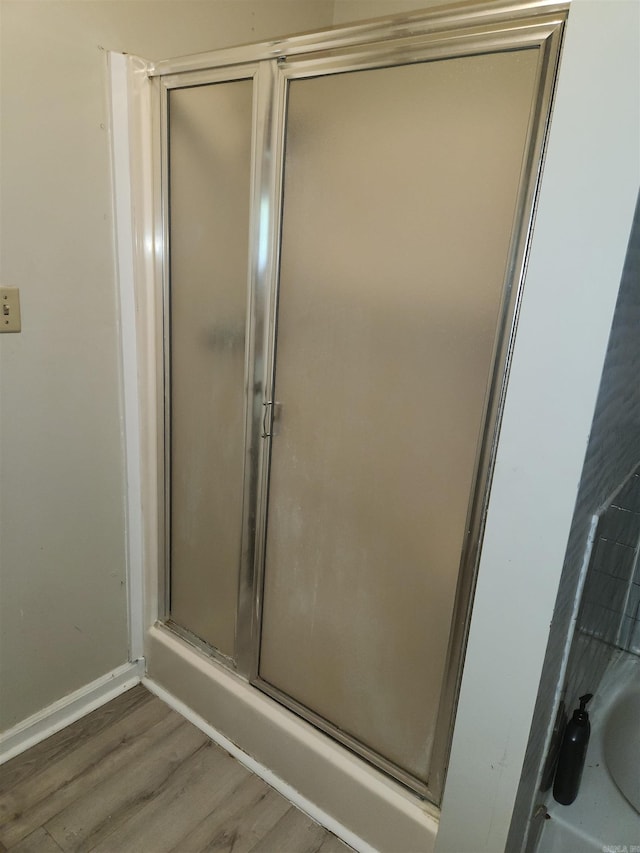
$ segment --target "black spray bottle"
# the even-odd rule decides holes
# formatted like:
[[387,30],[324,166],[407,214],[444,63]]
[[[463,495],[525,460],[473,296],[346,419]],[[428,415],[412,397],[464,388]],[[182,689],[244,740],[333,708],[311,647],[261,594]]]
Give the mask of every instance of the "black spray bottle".
[[593,694],[586,694],[579,698],[580,707],[574,711],[573,716],[567,725],[560,750],[553,788],[554,799],[560,804],[569,805],[574,802],[577,796],[583,771],[590,733],[590,726],[589,717],[585,707],[591,698]]

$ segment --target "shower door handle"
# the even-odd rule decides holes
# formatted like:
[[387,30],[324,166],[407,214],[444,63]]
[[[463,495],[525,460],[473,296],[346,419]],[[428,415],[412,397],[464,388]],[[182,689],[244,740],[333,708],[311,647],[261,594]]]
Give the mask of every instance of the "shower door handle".
[[[262,429],[262,433],[261,437],[264,439],[272,436],[273,420],[273,400],[263,402],[264,412],[263,411]],[[269,420],[269,424],[267,425],[268,420]]]
[[262,438],[274,437],[277,433],[275,426],[279,420],[282,408],[282,404],[276,401],[270,400],[263,403],[264,410],[262,424]]

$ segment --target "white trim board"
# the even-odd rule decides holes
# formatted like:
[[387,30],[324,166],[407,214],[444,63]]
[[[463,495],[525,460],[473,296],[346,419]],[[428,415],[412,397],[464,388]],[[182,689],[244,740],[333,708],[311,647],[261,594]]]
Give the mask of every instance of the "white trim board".
[[129,61],[127,55],[111,52],[108,55],[110,91],[110,129],[115,230],[114,234],[117,269],[122,396],[124,429],[126,476],[126,492],[127,596],[128,606],[129,656],[132,661],[143,657],[143,531],[139,400],[135,286],[135,257],[130,148]]
[[161,625],[155,625],[147,634],[148,674],[143,683],[299,808],[362,853],[378,850],[418,851],[432,853],[438,828],[438,809],[419,799],[243,680],[228,671]]
[[53,703],[10,729],[0,734],[0,765],[24,751],[42,741],[133,687],[140,682],[144,671],[144,660],[124,664],[74,692]]

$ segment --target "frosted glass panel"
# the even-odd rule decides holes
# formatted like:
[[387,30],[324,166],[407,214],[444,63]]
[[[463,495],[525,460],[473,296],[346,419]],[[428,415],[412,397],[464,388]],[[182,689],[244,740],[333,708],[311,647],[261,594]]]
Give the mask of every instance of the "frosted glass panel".
[[474,467],[536,76],[537,50],[525,50],[291,81],[289,89],[275,395],[282,409],[272,448],[260,668],[262,678],[417,778],[427,780]]
[[170,91],[169,106],[170,226],[171,477],[170,614],[173,620],[225,654],[233,656],[238,590],[241,532],[245,408],[244,395],[245,322],[247,301],[252,95],[252,81],[244,80]]

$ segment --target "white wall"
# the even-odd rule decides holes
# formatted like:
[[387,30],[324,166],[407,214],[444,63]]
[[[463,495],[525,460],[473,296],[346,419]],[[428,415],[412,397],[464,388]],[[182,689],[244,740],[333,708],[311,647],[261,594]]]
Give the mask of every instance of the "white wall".
[[116,50],[158,59],[330,25],[334,0],[199,0],[111,2],[107,0],[3,0],[1,7],[2,157],[2,263],[0,281],[21,289],[23,333],[0,336],[0,560],[0,729],[8,728],[127,660],[124,472],[107,99],[106,50]]

